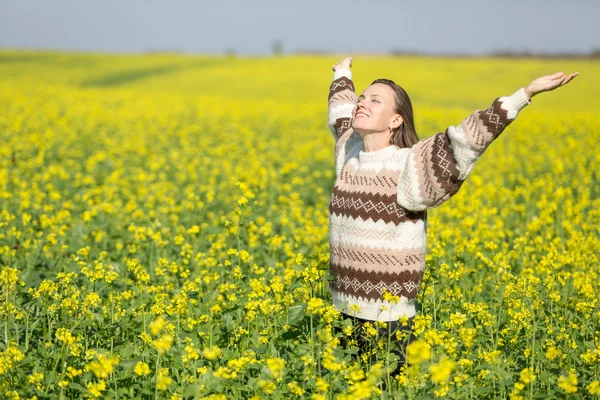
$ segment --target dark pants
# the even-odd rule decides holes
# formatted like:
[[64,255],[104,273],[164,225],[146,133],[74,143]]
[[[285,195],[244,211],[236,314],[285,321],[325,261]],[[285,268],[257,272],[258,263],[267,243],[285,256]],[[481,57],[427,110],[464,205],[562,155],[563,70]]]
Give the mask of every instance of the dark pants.
[[[390,375],[397,375],[402,365],[406,364],[406,348],[409,343],[416,339],[412,329],[414,321],[414,317],[409,318],[404,327],[400,321],[394,321],[384,322],[386,327],[378,327],[375,322],[354,317],[343,313],[342,317],[351,321],[354,327],[353,334],[349,337],[357,342],[359,352],[358,354],[359,358],[362,354],[369,354],[370,351],[377,348],[377,343],[381,338],[384,342],[384,354],[387,350],[389,340],[389,346],[390,354],[393,353],[398,356],[398,365]],[[362,327],[366,322],[370,322],[371,324],[378,332],[377,338],[372,336],[368,338]],[[336,334],[341,333],[340,341],[343,348],[348,348],[347,335],[340,329],[336,325],[334,329]],[[371,354],[369,359],[372,364],[376,361],[376,354]],[[397,338],[396,332],[402,332],[401,339]]]

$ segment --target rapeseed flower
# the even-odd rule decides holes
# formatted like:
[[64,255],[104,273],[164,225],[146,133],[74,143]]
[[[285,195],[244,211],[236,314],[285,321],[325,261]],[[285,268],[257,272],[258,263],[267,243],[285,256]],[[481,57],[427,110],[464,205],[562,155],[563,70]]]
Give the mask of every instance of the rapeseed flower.
[[210,361],[214,361],[221,357],[221,350],[220,348],[216,346],[211,346],[213,347],[205,348],[202,353],[205,358]]
[[103,354],[98,354],[97,361],[89,362],[85,367],[85,371],[90,371],[98,378],[104,379],[108,377],[112,373],[114,369],[119,363],[119,356],[107,356]]
[[134,369],[134,373],[139,376],[143,376],[148,375],[150,374],[150,370],[149,365],[142,361],[140,361],[135,365]]
[[167,390],[169,385],[173,382],[172,378],[169,377],[169,372],[168,368],[161,368],[158,372],[156,380],[156,388],[159,390]]
[[422,362],[430,360],[431,356],[431,349],[428,343],[422,340],[418,339],[409,343],[406,349],[406,359],[408,363],[413,364],[418,364]]
[[444,356],[437,363],[430,366],[429,371],[431,375],[431,381],[438,384],[447,382],[449,379],[451,374],[455,368],[455,363],[451,360]]
[[271,357],[266,360],[267,370],[274,378],[278,380],[282,378],[284,373],[285,365],[285,360],[275,357]]
[[561,374],[558,378],[558,386],[566,392],[564,393],[576,393],[578,389],[577,384],[578,386],[578,379],[574,372],[569,372],[567,376]]

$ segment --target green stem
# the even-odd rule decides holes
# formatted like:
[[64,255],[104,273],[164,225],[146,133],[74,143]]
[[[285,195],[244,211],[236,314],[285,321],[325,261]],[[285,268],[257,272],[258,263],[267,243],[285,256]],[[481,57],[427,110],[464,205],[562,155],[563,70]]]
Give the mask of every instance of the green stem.
[[160,354],[158,354],[157,357],[155,371],[155,400],[158,398],[158,386],[157,388],[158,380],[158,374],[159,366]]
[[[5,321],[5,343],[7,347],[8,345],[8,325],[10,317],[10,315],[8,315]],[[8,287],[6,287],[5,290],[6,304],[10,303],[9,302]]]
[[[535,348],[536,326],[536,321],[534,312],[532,312],[533,326],[533,336],[531,352],[531,371],[532,375],[534,370]],[[533,381],[532,379],[529,383],[529,399],[533,399]],[[531,307],[532,311],[535,308]]]

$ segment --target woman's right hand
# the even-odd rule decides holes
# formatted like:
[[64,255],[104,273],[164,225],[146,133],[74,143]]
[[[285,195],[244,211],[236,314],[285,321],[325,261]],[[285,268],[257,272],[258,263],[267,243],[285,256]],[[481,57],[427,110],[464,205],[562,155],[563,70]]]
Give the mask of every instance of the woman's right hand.
[[341,60],[336,64],[332,66],[332,70],[335,72],[338,68],[346,68],[350,69],[350,68],[352,65],[352,57],[350,56],[351,57],[347,57]]

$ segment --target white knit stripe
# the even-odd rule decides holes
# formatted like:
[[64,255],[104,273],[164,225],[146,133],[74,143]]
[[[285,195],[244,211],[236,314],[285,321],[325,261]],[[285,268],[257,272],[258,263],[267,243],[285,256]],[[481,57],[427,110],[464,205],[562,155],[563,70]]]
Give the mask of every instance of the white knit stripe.
[[507,117],[512,120],[516,118],[521,109],[532,103],[527,98],[524,87],[520,89],[510,96],[501,97],[498,99],[502,102],[501,107],[505,110],[507,110]]
[[350,69],[346,68],[339,68],[334,71],[334,76],[333,80],[335,80],[343,76],[347,77],[348,79],[352,79],[352,73]]
[[328,112],[328,123],[331,130],[336,121],[340,118],[352,118],[352,112],[354,108],[354,104],[347,102],[345,103],[337,104],[331,107]]
[[418,174],[416,164],[415,156],[412,150],[408,155],[405,168],[400,178],[398,186],[397,199],[398,203],[403,207],[409,210],[420,211],[427,209],[427,205],[425,205],[420,193],[420,186],[417,178]]
[[464,181],[472,169],[475,161],[476,161],[480,154],[473,149],[469,144],[462,125],[456,127],[452,126],[448,127],[447,132],[450,139],[450,145],[453,151],[453,156],[457,162],[457,167],[460,173],[458,178]]
[[[383,170],[392,171],[398,173],[403,170],[405,165],[407,156],[410,152],[410,149],[405,148],[401,149],[396,149],[389,158],[373,162],[365,162],[361,161],[360,164],[361,171],[367,171],[371,172],[375,174],[381,174]],[[364,151],[364,141],[363,143],[363,147],[360,151]],[[360,153],[359,156],[360,159]]]
[[[352,316],[373,321],[377,320],[386,322],[398,320],[401,316],[405,315],[410,318],[416,314],[416,309],[414,299],[410,301],[404,296],[400,296],[400,300],[395,304],[382,300],[369,300],[357,298],[332,289],[331,291],[333,304],[339,311]],[[359,312],[350,311],[350,305],[357,304],[360,308]],[[388,308],[382,312],[383,304]]]
[[426,244],[426,234],[423,220],[419,220],[415,222],[409,221],[402,222],[398,225],[392,222],[385,223],[382,219],[375,222],[370,219],[364,220],[359,217],[355,218],[342,215],[330,214],[330,235],[331,243],[338,246],[351,245],[362,245],[374,248],[384,248],[396,251],[418,248],[425,248]]

